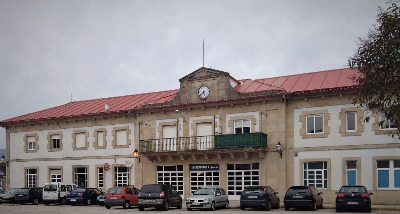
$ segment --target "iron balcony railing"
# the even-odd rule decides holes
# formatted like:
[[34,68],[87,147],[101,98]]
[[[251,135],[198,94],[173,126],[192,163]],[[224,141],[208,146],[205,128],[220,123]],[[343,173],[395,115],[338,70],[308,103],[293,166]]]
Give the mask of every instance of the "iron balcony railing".
[[140,152],[160,152],[183,151],[211,150],[218,149],[229,149],[242,148],[259,147],[266,148],[267,144],[267,135],[259,132],[257,133],[237,134],[219,135],[199,136],[187,137],[169,138],[153,139],[139,140],[139,146]]

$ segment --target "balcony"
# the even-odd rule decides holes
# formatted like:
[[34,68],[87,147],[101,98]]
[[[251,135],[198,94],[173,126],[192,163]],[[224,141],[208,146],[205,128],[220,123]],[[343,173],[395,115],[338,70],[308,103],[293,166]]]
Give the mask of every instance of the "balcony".
[[259,149],[265,149],[267,146],[267,135],[263,133],[257,132],[259,133],[237,134],[220,135],[200,136],[187,137],[169,138],[153,139],[139,140],[139,149],[142,154],[161,153],[168,153],[193,152],[212,151],[225,150],[239,150],[256,148]]

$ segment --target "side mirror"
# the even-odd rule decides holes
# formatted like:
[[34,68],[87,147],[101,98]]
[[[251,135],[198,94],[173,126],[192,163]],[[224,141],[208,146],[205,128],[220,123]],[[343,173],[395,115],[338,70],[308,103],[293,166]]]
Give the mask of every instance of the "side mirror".
[[369,195],[373,195],[372,191],[371,193],[370,191]]
[[318,193],[321,195],[324,193],[320,192]]
[[275,194],[278,194],[278,192],[275,192]]

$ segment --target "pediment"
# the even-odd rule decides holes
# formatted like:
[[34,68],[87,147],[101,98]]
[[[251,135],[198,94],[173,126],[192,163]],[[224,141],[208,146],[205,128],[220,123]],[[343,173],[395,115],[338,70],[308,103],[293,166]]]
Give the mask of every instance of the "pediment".
[[208,79],[224,76],[229,76],[229,73],[213,69],[209,68],[202,67],[195,71],[187,75],[179,80],[180,82],[185,81],[192,81]]

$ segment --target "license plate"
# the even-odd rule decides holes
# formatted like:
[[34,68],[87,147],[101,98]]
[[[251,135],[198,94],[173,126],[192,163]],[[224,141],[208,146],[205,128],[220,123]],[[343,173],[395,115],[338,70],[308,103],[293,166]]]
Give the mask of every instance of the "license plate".
[[114,199],[114,200],[118,198],[116,197],[110,197],[110,199]]
[[70,201],[76,201],[76,199],[70,199]]
[[293,196],[293,198],[303,198],[303,196],[297,195],[298,196]]
[[49,196],[44,196],[44,198],[49,198]]
[[155,202],[155,200],[152,200],[149,199],[145,200],[145,202]]
[[347,202],[347,204],[354,205],[358,205],[358,202]]
[[18,197],[23,197],[23,195],[18,195]]
[[257,198],[257,196],[248,196],[248,198]]
[[201,205],[199,203],[195,202],[193,203],[191,204],[193,205]]

